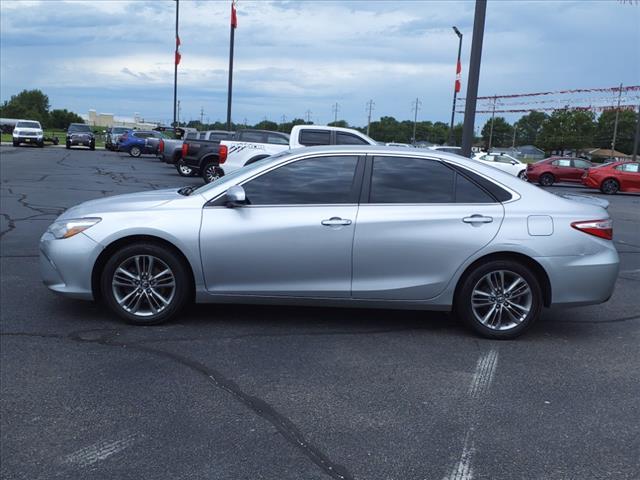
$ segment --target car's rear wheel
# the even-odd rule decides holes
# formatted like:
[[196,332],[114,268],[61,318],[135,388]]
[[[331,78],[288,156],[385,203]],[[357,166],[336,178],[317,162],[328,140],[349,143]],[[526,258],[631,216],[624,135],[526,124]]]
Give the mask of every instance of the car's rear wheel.
[[189,299],[190,286],[188,269],[180,258],[168,248],[151,243],[139,243],[126,246],[111,256],[104,267],[101,279],[101,292],[106,303],[115,313],[130,323],[140,325],[153,325],[166,322],[178,313]]
[[141,149],[137,146],[133,146],[130,150],[129,152],[130,156],[135,157],[140,157],[141,153],[142,153]]
[[600,189],[602,193],[607,194],[614,194],[618,192],[620,187],[619,183],[617,180],[613,179],[606,179],[601,185]]
[[543,186],[551,186],[555,182],[555,178],[552,174],[548,173],[545,173],[540,176],[539,180],[539,184]]
[[13,147],[17,147],[19,146],[19,142],[14,140],[11,142],[13,143]]
[[217,162],[210,162],[205,165],[202,171],[202,177],[206,183],[210,183],[216,180],[224,175],[223,170],[218,166]]
[[185,164],[183,160],[179,160],[177,164],[176,165],[176,169],[179,175],[185,177],[191,177],[196,175],[196,173],[193,168]]
[[454,308],[456,315],[464,321],[475,331],[486,338],[501,339],[509,339],[517,337],[530,327],[539,316],[542,306],[542,293],[538,279],[530,269],[522,264],[511,260],[494,260],[477,267],[464,278],[457,293]]

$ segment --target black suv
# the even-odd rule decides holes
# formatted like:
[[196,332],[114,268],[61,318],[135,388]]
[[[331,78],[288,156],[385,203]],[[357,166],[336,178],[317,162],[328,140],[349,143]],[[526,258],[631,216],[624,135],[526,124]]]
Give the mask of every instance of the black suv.
[[95,137],[89,125],[78,123],[73,123],[68,126],[66,137],[66,148],[69,149],[73,146],[88,146],[91,150],[95,150]]

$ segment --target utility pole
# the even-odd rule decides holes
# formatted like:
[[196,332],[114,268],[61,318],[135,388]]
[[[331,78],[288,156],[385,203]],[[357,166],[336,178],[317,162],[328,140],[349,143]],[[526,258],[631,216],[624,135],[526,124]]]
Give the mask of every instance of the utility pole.
[[200,116],[200,124],[203,125],[204,113],[203,107],[201,107]]
[[374,103],[372,99],[367,102],[368,112],[368,119],[367,126],[366,135],[369,136],[370,127],[372,111],[375,104]]
[[621,99],[622,91],[622,84],[621,82],[619,89],[619,91],[616,111],[613,136],[611,146],[611,156],[613,156],[613,151],[614,153],[615,148],[617,133],[619,117]]
[[178,55],[179,37],[178,33],[179,19],[179,0],[176,0],[176,22],[175,26],[176,46],[175,56],[174,63],[174,85],[173,118],[173,124],[174,128],[178,126],[177,121],[177,103],[180,104],[177,100],[177,79],[178,63],[179,59]]
[[449,134],[449,138],[448,145],[454,145],[454,131],[453,133],[457,93],[460,91],[461,85],[461,51],[463,35],[456,26],[452,26],[454,31],[458,37],[459,41],[457,58],[456,71],[456,78],[454,86],[454,90],[452,111]]
[[412,144],[415,145],[416,141],[417,116],[418,111],[420,108],[422,102],[417,97],[416,99],[412,104],[412,108],[414,112],[414,122],[413,131]]
[[281,122],[282,124],[286,123],[286,116],[284,113],[281,118]]
[[177,122],[176,126],[179,126],[180,124],[180,115],[181,111],[180,100],[178,100],[177,103]]
[[470,157],[472,148],[477,97],[484,31],[487,0],[476,0],[471,52],[470,58],[469,77],[465,102],[465,112],[463,132],[462,151],[463,156]]
[[306,122],[306,123],[310,124],[311,123],[311,119],[312,111],[308,110],[305,112]]
[[337,101],[332,107],[332,111],[334,114],[334,123],[338,122],[337,121],[337,117],[339,110],[339,105]]
[[487,154],[491,152],[492,142],[493,132],[494,122],[496,103],[497,99],[495,95],[494,96],[491,120],[490,128],[490,132],[488,148]]
[[638,115],[636,121],[636,128],[633,148],[632,159],[633,162],[636,162],[637,159],[640,140],[640,104],[638,107]]

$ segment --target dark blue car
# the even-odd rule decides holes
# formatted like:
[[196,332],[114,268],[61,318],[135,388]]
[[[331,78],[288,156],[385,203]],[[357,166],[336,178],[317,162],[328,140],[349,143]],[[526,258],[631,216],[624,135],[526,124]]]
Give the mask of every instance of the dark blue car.
[[142,154],[154,154],[155,152],[151,148],[146,145],[146,139],[151,137],[162,138],[164,137],[161,132],[155,131],[129,130],[120,136],[117,143],[118,151],[123,151],[134,157],[138,157]]

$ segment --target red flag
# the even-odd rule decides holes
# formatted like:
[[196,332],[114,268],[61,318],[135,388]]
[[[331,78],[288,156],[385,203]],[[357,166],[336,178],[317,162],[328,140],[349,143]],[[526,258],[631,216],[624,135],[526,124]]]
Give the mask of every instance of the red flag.
[[175,56],[175,65],[179,65],[181,59],[181,55],[176,49]]
[[181,44],[180,37],[178,36],[176,36],[176,49],[178,49]]
[[457,63],[456,73],[455,88],[455,93],[459,93],[461,89],[461,64],[459,60]]
[[231,27],[235,29],[236,27],[237,29],[237,18],[235,5],[235,1],[232,1],[231,10]]

